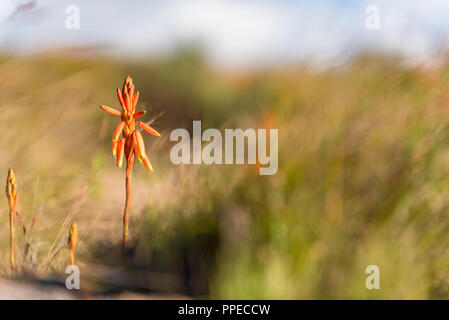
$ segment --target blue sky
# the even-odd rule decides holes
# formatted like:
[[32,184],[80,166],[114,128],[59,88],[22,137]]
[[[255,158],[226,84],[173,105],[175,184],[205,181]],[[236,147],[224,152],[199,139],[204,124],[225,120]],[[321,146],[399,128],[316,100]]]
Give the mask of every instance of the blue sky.
[[[276,1],[198,0],[186,1],[176,0],[160,1],[138,0],[117,1],[111,0],[0,0],[0,47],[20,54],[56,48],[89,45],[102,47],[104,52],[126,56],[163,54],[183,43],[194,41],[202,43],[210,60],[218,64],[231,65],[245,65],[282,63],[306,59],[319,63],[347,58],[363,50],[401,53],[408,62],[417,63],[436,61],[445,48],[449,33],[449,0],[314,0],[304,1],[284,0]],[[67,5],[77,5],[80,11],[80,30],[68,30],[65,25]],[[364,24],[367,17],[366,8],[369,4],[379,7],[380,30],[368,30]],[[31,2],[35,4],[18,11],[18,6]]]

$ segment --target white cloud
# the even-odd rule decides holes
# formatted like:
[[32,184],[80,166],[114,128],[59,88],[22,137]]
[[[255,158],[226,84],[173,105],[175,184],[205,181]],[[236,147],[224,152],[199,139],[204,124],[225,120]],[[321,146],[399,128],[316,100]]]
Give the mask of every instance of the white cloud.
[[3,0],[1,1],[0,2],[0,21],[2,21],[6,19],[8,17],[14,12],[16,7],[18,3],[18,1],[12,0]]
[[3,0],[1,1],[0,2],[0,41],[5,35],[6,30],[2,27],[2,23],[4,26],[4,21],[8,19],[8,18],[15,10],[17,3],[17,1],[13,0]]
[[241,60],[254,59],[257,52],[256,58],[270,58],[280,44],[278,40],[282,37],[286,27],[282,14],[278,6],[261,2],[223,1],[213,0],[211,1],[195,1],[183,2],[170,6],[167,12],[167,18],[166,22],[173,38],[184,41],[189,40],[200,40],[207,44],[214,56],[220,60]]
[[[24,14],[14,19],[5,19],[22,0],[0,0],[0,44],[22,51],[39,50],[50,46],[61,47],[74,45],[110,43],[116,48],[110,52],[128,55],[145,52],[163,52],[171,49],[179,42],[199,40],[204,44],[211,58],[218,63],[233,64],[245,64],[283,62],[306,57],[319,61],[335,57],[344,57],[364,49],[387,52],[398,51],[409,57],[417,60],[426,59],[434,55],[439,45],[449,38],[449,2],[445,0],[428,0],[423,2],[416,0],[367,0],[352,2],[335,0],[299,1],[276,1],[198,0],[184,1],[180,0],[154,1],[135,0],[131,2],[107,0],[76,0],[80,8],[81,28],[78,32],[65,29],[65,6],[74,2],[67,0],[38,0],[34,9],[43,15]],[[380,7],[381,30],[371,31],[365,28],[366,6],[374,3]]]

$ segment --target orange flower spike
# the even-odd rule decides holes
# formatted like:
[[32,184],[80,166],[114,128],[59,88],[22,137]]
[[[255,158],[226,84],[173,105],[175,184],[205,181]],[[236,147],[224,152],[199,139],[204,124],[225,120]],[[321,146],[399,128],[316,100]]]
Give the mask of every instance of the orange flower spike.
[[125,138],[123,138],[119,141],[117,149],[117,165],[120,169],[122,167],[124,156]]
[[[121,168],[125,160],[126,162],[126,178],[125,182],[126,192],[126,197],[123,215],[123,235],[122,250],[125,255],[129,236],[129,217],[131,204],[132,184],[132,172],[136,156],[149,172],[153,171],[152,166],[145,152],[145,148],[143,139],[140,128],[155,136],[160,137],[158,132],[147,124],[140,121],[133,120],[141,117],[146,113],[143,110],[135,112],[136,105],[137,105],[140,93],[136,90],[131,77],[128,75],[125,80],[121,89],[117,88],[117,94],[121,107],[121,112],[110,107],[100,106],[105,111],[114,115],[121,116],[121,120],[114,131],[112,141],[112,150],[113,156],[117,158],[117,166]],[[136,123],[140,127],[136,129]]]
[[141,116],[145,115],[146,111],[144,110],[140,111],[138,111],[134,113],[133,117],[134,119],[136,118],[143,117]]
[[104,105],[100,105],[100,108],[104,111],[110,114],[117,116],[121,116],[121,112],[115,109]]
[[150,126],[143,122],[139,121],[137,123],[138,126],[148,133],[154,136],[159,137],[161,136],[157,131]]

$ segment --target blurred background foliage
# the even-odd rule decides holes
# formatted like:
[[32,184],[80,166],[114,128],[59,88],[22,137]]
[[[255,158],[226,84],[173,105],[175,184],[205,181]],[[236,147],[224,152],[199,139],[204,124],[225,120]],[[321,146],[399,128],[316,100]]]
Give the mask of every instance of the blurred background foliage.
[[[449,203],[449,63],[432,70],[402,65],[398,57],[364,54],[343,65],[323,70],[315,70],[302,64],[259,70],[223,70],[210,67],[197,49],[185,48],[161,59],[127,61],[55,52],[29,56],[1,55],[0,62],[0,119],[4,129],[0,139],[0,180],[5,181],[8,168],[14,167],[19,185],[19,210],[26,225],[36,216],[33,244],[34,272],[27,265],[23,270],[43,278],[64,273],[69,258],[65,243],[70,221],[77,220],[80,238],[77,255],[85,290],[93,294],[128,290],[154,294],[177,294],[181,296],[229,299],[430,298],[449,298],[449,220],[447,216]],[[279,170],[274,176],[259,176],[256,165],[172,165],[169,158],[171,130],[179,127],[191,130],[192,120],[203,120],[202,128],[279,128]],[[158,116],[153,126],[163,134],[161,139],[145,138],[155,172],[148,175],[140,166],[136,167],[130,231],[134,255],[125,263],[120,257],[122,210],[124,202],[124,171],[116,168],[110,150],[111,135],[117,119],[100,111],[99,104],[118,106],[115,91],[129,72],[141,94],[140,107],[148,111],[145,120]],[[0,265],[2,275],[8,276],[8,225],[7,202],[5,197],[0,216]],[[365,268],[372,264],[380,266],[381,290],[367,290]],[[51,246],[61,250],[47,267],[37,268],[46,261]],[[18,230],[17,251],[23,250],[23,238]]]

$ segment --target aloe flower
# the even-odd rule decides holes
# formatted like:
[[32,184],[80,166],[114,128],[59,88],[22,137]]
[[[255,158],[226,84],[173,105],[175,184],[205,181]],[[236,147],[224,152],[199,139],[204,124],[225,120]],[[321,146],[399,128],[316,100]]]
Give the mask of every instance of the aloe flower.
[[120,117],[121,120],[115,129],[112,138],[112,155],[117,158],[117,166],[121,168],[125,158],[127,164],[126,173],[126,199],[123,220],[123,249],[127,247],[128,237],[129,211],[131,200],[131,175],[136,155],[140,163],[142,163],[150,173],[153,169],[145,151],[145,147],[142,135],[140,131],[142,130],[156,137],[160,137],[160,134],[148,124],[141,121],[134,120],[141,117],[145,114],[145,111],[135,111],[136,106],[139,98],[139,91],[136,92],[131,77],[128,75],[125,79],[122,90],[117,89],[117,94],[121,107],[121,112],[117,109],[102,105],[99,108],[110,114]]

